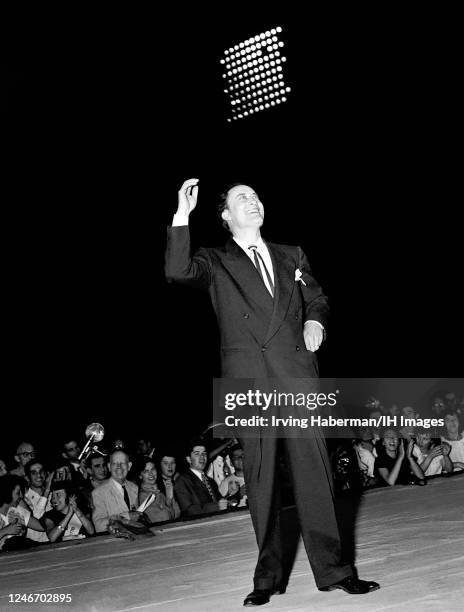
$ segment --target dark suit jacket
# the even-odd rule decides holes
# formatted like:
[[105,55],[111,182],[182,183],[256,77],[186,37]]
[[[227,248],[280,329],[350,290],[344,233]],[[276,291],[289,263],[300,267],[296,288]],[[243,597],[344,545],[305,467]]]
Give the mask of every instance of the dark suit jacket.
[[[275,299],[271,297],[251,260],[231,237],[224,248],[201,248],[191,258],[189,227],[168,227],[168,240],[165,271],[168,280],[202,288],[208,291],[218,320],[221,342],[222,376],[232,378],[257,378],[276,377],[303,378],[317,375],[316,355],[306,350],[303,335],[303,325],[306,320],[318,320],[325,328],[328,314],[328,303],[320,287],[312,275],[307,258],[300,247],[266,243],[272,257],[275,281]],[[305,284],[295,280],[295,272],[299,269]]]
[[[213,502],[207,489],[197,476],[190,469],[178,477],[175,482],[175,496],[181,509],[182,514],[187,516],[196,515],[217,511],[218,507],[217,501]],[[221,497],[216,484],[214,480],[208,478],[208,481],[218,501]]]

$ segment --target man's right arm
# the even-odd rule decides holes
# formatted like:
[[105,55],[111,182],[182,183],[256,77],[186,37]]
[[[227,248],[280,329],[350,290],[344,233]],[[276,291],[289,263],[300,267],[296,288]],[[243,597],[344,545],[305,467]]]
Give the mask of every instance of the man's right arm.
[[190,214],[196,206],[198,191],[198,179],[189,179],[183,183],[178,193],[178,209],[174,216],[172,226],[168,228],[167,247],[165,261],[165,272],[168,282],[177,282],[196,287],[207,289],[211,283],[211,266],[208,254],[205,249],[200,249],[193,257],[191,256],[190,235],[188,224]]

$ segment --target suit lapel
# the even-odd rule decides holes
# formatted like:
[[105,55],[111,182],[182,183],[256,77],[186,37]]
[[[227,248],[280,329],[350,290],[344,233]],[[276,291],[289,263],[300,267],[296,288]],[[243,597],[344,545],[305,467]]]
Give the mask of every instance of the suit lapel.
[[294,261],[287,257],[285,253],[275,245],[271,243],[266,243],[270,253],[273,265],[275,287],[274,306],[270,323],[265,341],[267,343],[277,332],[286,316],[295,286],[294,275]]
[[273,309],[273,300],[262,280],[256,268],[251,260],[245,253],[241,247],[231,238],[226,245],[226,256],[223,260],[224,265],[232,276],[236,281],[238,286],[246,298],[250,298],[261,306],[267,309],[271,314]]

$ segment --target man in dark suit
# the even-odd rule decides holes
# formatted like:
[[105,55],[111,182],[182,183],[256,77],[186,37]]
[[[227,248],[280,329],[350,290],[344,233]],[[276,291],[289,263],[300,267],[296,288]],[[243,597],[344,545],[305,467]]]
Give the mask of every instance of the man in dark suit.
[[175,482],[174,489],[175,495],[178,501],[183,516],[188,516],[199,515],[225,509],[227,508],[227,501],[223,499],[214,480],[207,477],[204,471],[206,466],[208,457],[206,449],[201,441],[193,441],[190,445],[188,454],[186,458],[190,466],[188,470],[179,476]]
[[[263,379],[267,378],[294,379],[318,377],[316,352],[322,342],[328,313],[327,300],[311,272],[307,258],[300,247],[265,243],[259,234],[264,218],[264,206],[250,185],[236,184],[227,189],[223,196],[219,214],[232,235],[224,248],[201,248],[191,257],[188,219],[197,202],[198,179],[189,179],[183,183],[178,195],[178,208],[169,231],[166,258],[167,280],[205,289],[209,292],[218,321],[221,341],[222,373],[223,378]],[[330,464],[324,439],[317,433],[307,438],[246,437],[241,440],[245,455],[244,471],[250,510],[259,549],[259,555],[254,577],[254,590],[245,598],[244,606],[267,604],[272,593],[284,591],[282,536],[279,517],[280,503],[278,473],[280,452],[284,453],[292,475],[294,494],[304,542],[317,585],[320,590],[339,588],[353,594],[367,593],[378,588],[377,583],[359,580],[353,574],[353,567],[340,561],[340,538],[334,507]]]

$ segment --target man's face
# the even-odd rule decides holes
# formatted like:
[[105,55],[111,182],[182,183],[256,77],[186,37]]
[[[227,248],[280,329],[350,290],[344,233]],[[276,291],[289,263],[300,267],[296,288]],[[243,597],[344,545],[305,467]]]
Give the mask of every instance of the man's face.
[[190,467],[199,471],[203,471],[206,466],[207,460],[207,454],[205,446],[198,445],[193,448],[191,454],[187,458],[187,460],[190,465]]
[[109,468],[111,476],[113,479],[119,482],[124,482],[131,467],[132,463],[128,459],[127,455],[121,451],[117,451],[112,454],[109,464]]
[[96,480],[101,481],[106,479],[108,475],[107,465],[104,457],[97,458],[93,458],[91,461],[91,465],[90,470],[92,477]]
[[431,437],[430,433],[424,432],[418,432],[416,435],[417,444],[421,447],[425,449],[429,448],[431,444]]
[[151,448],[151,443],[148,441],[143,439],[139,439],[137,443],[137,447],[138,451],[139,454],[146,455],[150,452]]
[[242,449],[238,449],[234,451],[233,452],[231,458],[232,463],[235,469],[239,471],[243,471],[243,459],[244,453]]
[[444,419],[446,429],[449,434],[457,434],[459,431],[459,421],[457,415],[453,415],[447,414]]
[[166,456],[162,458],[160,466],[162,475],[167,478],[172,478],[176,471],[176,462],[174,457]]
[[29,474],[30,472],[30,483],[32,487],[40,488],[43,486],[45,479],[45,473],[43,465],[40,463],[35,463],[30,466]]
[[410,419],[414,419],[416,414],[414,408],[410,406],[406,406],[402,408],[402,412],[405,418]]
[[7,473],[6,465],[4,461],[2,460],[0,460],[0,477],[6,475]]
[[229,190],[227,201],[227,207],[222,214],[222,218],[228,222],[232,234],[237,230],[249,228],[259,228],[263,224],[264,218],[264,208],[257,195],[251,187],[244,185],[239,185]]
[[18,446],[15,458],[22,467],[31,459],[35,456],[35,449],[31,444],[27,443],[23,443]]
[[435,414],[440,415],[445,409],[445,405],[444,401],[441,397],[437,397],[433,399],[432,406],[432,410]]
[[67,504],[67,495],[65,490],[58,490],[52,491],[51,504],[53,508],[59,511],[63,511]]
[[76,441],[70,441],[64,445],[64,453],[67,458],[71,460],[74,460],[78,458],[81,450],[79,446]]

